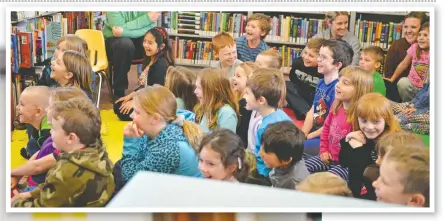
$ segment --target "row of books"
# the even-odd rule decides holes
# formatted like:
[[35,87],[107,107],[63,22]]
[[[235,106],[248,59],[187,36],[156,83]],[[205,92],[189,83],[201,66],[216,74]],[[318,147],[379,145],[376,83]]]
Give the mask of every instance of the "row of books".
[[357,20],[355,28],[355,36],[357,36],[361,44],[361,47],[378,46],[384,49],[388,49],[392,42],[403,37],[404,37],[402,25],[403,24],[390,22],[391,23],[386,23],[371,21],[367,21]]
[[19,68],[29,68],[42,65],[42,62],[52,57],[55,51],[58,39],[67,34],[74,34],[77,29],[101,29],[103,24],[103,19],[106,13],[100,12],[61,12],[57,13],[55,12],[41,17],[31,17],[26,20],[16,23],[11,26],[11,67],[13,72],[17,73]]
[[265,40],[282,41],[300,44],[306,44],[308,40],[314,36],[318,33],[326,29],[327,25],[323,19],[312,19],[289,16],[280,15],[279,17],[273,16],[275,17],[270,18],[270,22],[272,28]]
[[[216,60],[214,56],[212,45],[210,41],[195,41],[186,39],[182,39],[176,36],[172,41],[173,53],[175,60],[180,64],[188,64],[204,66],[209,66],[213,65]],[[276,48],[282,57],[282,67],[290,67],[294,60],[300,56],[302,49],[300,48],[294,48],[283,45],[283,46]]]
[[158,26],[166,28],[170,33],[179,34],[183,34],[203,36],[213,36],[220,32],[227,32],[232,33],[235,38],[239,37],[245,30],[247,16],[243,14],[239,13],[210,12],[176,12],[163,12],[163,16],[162,19],[158,20]]

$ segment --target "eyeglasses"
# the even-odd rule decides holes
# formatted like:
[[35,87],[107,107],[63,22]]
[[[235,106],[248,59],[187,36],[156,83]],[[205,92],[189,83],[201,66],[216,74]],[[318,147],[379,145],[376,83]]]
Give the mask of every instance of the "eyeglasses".
[[329,57],[326,57],[328,56],[318,54],[317,57],[318,60],[323,61],[329,59]]

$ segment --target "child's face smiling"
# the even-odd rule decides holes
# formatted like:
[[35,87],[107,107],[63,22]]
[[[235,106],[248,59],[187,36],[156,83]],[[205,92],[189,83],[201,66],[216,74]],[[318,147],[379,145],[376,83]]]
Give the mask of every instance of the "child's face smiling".
[[314,49],[305,48],[303,51],[302,56],[301,56],[304,63],[304,66],[309,67],[317,67],[318,63],[317,59],[318,55]]
[[247,40],[253,40],[260,39],[262,38],[260,37],[265,35],[265,32],[261,30],[260,26],[259,25],[259,21],[257,20],[252,20],[248,22],[246,27],[245,30]]
[[385,127],[385,121],[382,117],[375,120],[369,120],[362,118],[358,117],[358,120],[360,129],[368,139],[375,139],[384,131]]
[[318,72],[322,74],[326,74],[331,73],[336,70],[337,71],[339,70],[334,63],[333,54],[333,52],[327,47],[321,47],[319,52],[319,56],[317,58],[318,68]]
[[194,91],[194,92],[200,103],[201,104],[203,104],[203,92],[201,84],[201,79],[199,76],[196,80],[196,87]]
[[336,85],[335,92],[335,99],[336,99],[340,101],[347,102],[351,100],[355,94],[356,92],[356,90],[354,86],[349,78],[344,76],[339,77],[339,81]]
[[256,58],[255,62],[259,68],[270,68],[269,66],[270,62],[271,64],[272,58],[271,56],[258,55]]
[[236,44],[233,45],[224,47],[225,48],[220,49],[219,54],[218,52],[218,57],[223,67],[228,67],[232,66],[235,62],[237,58],[237,53]]
[[146,34],[143,41],[143,46],[145,50],[146,56],[150,57],[158,53],[159,51],[159,49],[154,37],[151,32],[150,32]]
[[70,76],[70,74],[67,69],[63,61],[63,52],[62,52],[55,54],[56,58],[51,62],[51,72],[50,77],[60,83],[60,82],[69,80]]
[[428,28],[423,30],[422,29],[419,33],[418,38],[418,45],[421,49],[426,50],[428,50],[430,45],[429,44],[429,30]]
[[249,87],[246,87],[244,91],[244,95],[243,97],[246,101],[246,109],[249,110],[258,110],[260,105],[253,93]]
[[37,113],[38,115],[38,110],[37,106],[33,103],[33,98],[32,94],[26,91],[25,91],[21,94],[20,99],[20,101],[16,108],[17,108],[19,120],[22,123],[32,123],[36,117]]
[[204,177],[205,178],[209,179],[222,180],[230,180],[232,176],[232,172],[227,168],[224,166],[222,161],[221,160],[221,155],[208,146],[205,146],[201,151],[199,154],[199,162],[198,167]]
[[236,67],[234,75],[232,80],[233,90],[237,91],[238,92],[243,93],[246,87],[246,83],[248,79],[244,70],[244,69],[238,66],[239,67]]
[[396,168],[396,164],[390,160],[383,160],[380,169],[380,175],[378,179],[373,183],[377,197],[377,201],[383,201],[383,202],[399,204],[406,205],[410,202],[410,194],[404,193],[404,187],[401,182],[403,178],[402,176]]
[[58,149],[58,150],[66,152],[70,151],[69,146],[70,141],[70,136],[64,131],[62,125],[63,127],[64,120],[62,119],[58,119],[52,118],[50,122],[51,122],[52,127],[50,133],[51,133],[51,137],[53,140],[53,144],[54,148]]
[[262,145],[259,152],[260,157],[264,160],[264,164],[265,164],[267,168],[274,168],[281,167],[282,165],[282,164],[278,158],[275,153],[266,153],[264,149],[263,145]]

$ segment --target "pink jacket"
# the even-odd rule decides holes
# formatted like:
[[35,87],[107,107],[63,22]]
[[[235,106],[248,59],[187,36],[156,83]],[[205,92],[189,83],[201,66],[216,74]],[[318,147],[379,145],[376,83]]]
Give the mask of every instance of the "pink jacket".
[[341,147],[340,140],[344,138],[347,134],[351,132],[352,128],[352,125],[347,123],[347,116],[345,110],[341,106],[337,113],[333,115],[333,110],[332,108],[325,121],[320,139],[320,154],[325,152],[329,152],[332,157],[332,160],[338,162],[338,158]]

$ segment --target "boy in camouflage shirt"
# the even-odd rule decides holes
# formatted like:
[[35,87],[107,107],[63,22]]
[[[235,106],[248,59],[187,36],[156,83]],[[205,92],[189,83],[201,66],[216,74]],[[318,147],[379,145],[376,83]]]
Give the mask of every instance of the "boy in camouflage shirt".
[[109,200],[114,191],[114,178],[112,174],[112,164],[110,160],[103,144],[99,138],[101,125],[101,121],[98,109],[89,100],[75,98],[69,100],[55,103],[51,110],[51,123],[52,125],[51,136],[53,140],[53,146],[61,153],[58,157],[57,162],[48,172],[45,182],[41,184],[33,191],[17,194],[12,200],[12,207],[100,207],[105,205]]

